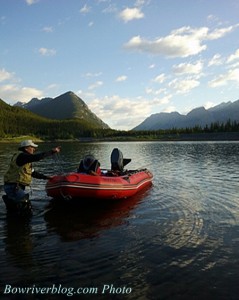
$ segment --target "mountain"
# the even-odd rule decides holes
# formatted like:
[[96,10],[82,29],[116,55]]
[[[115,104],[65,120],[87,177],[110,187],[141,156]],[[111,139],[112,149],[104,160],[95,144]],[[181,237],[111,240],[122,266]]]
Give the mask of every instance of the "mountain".
[[28,103],[20,102],[20,101],[15,104],[14,106],[22,107],[23,108],[28,109],[32,107],[36,107],[37,105],[49,102],[49,101],[53,99],[51,98],[44,98],[40,100],[37,98],[32,98]]
[[13,136],[34,134],[41,128],[46,124],[49,128],[49,120],[48,120],[25,109],[20,107],[15,107],[10,105],[6,103],[0,98],[0,138],[7,136]]
[[146,119],[139,125],[132,130],[153,130],[156,128],[172,128],[174,127],[183,120],[183,116],[181,115],[177,112],[173,112],[169,113],[159,113],[151,115],[150,117]]
[[77,118],[73,119],[59,120],[48,119],[39,115],[35,114],[27,109],[17,106],[12,106],[6,103],[0,98],[0,140],[8,137],[29,136],[33,136],[44,139],[48,140],[63,139],[77,139],[101,136],[112,131],[111,129],[106,130],[99,125],[96,125],[92,122]]
[[34,97],[30,102],[26,103],[19,102],[14,105],[19,106],[24,108],[36,114],[46,118],[58,120],[73,119],[80,119],[92,124],[94,126],[103,129],[109,128],[110,127],[106,124],[91,111],[82,99],[75,94],[73,92],[69,91],[55,98],[44,98],[40,100]]
[[239,100],[232,102],[222,103],[218,105],[207,110],[203,107],[196,108],[191,111],[186,115],[179,114],[178,112],[164,113],[159,113],[153,114],[147,118],[140,124],[131,130],[156,130],[161,129],[184,128],[191,128],[197,126],[205,127],[207,124],[208,126],[212,123],[218,122],[221,123],[226,123],[229,119],[232,121],[239,121]]

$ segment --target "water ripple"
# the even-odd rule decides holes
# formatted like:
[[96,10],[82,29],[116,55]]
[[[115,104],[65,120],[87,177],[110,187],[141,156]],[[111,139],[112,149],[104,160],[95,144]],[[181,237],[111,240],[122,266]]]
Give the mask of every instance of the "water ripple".
[[[98,203],[86,203],[74,206],[56,204],[46,197],[44,186],[45,182],[33,181],[31,201],[34,208],[33,218],[24,223],[7,218],[4,204],[0,202],[0,261],[1,269],[0,282],[3,286],[8,282],[19,285],[28,284],[50,285],[59,283],[70,286],[92,286],[100,288],[105,284],[131,287],[133,291],[126,299],[134,299],[165,299],[237,299],[239,251],[239,188],[238,184],[239,174],[239,143],[175,143],[171,142],[159,143],[155,142],[143,143],[130,143],[64,144],[60,160],[47,160],[38,164],[38,170],[52,174],[63,169],[74,169],[85,152],[94,154],[100,159],[102,166],[108,167],[110,152],[114,147],[118,147],[132,159],[131,168],[147,166],[154,174],[153,186],[130,200],[108,204]],[[0,144],[0,163],[2,172],[6,167],[13,145],[7,145],[7,153]],[[125,299],[120,295],[114,295],[114,299]],[[107,299],[102,295],[98,295],[100,299]]]

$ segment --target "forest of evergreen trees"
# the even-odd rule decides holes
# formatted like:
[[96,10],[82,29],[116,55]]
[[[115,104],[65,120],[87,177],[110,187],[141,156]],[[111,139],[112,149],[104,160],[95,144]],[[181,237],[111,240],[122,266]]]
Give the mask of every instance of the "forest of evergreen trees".
[[95,139],[145,139],[162,139],[168,136],[186,134],[209,133],[232,132],[239,132],[239,122],[229,120],[225,123],[216,122],[204,127],[196,126],[192,128],[186,128],[182,129],[174,128],[169,130],[139,131],[124,131],[109,129],[100,129],[85,121],[79,119],[63,120],[51,120],[35,115],[28,111],[21,108],[12,107],[0,101],[0,139],[2,140],[5,138],[27,135],[38,137],[44,140],[69,139],[82,139],[86,138]]
[[77,138],[81,136],[85,136],[92,135],[92,130],[96,129],[92,124],[86,121],[80,119],[62,120],[52,120],[38,116],[26,110],[19,107],[13,107],[7,104],[0,100],[0,139],[3,139],[7,137],[13,137],[25,135],[32,135],[44,139],[68,139]]

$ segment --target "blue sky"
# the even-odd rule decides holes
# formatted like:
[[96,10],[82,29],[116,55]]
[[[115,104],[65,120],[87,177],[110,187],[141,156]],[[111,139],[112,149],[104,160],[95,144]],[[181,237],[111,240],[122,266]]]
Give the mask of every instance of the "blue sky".
[[133,1],[107,0],[0,0],[0,98],[11,105],[19,101],[27,102],[32,98],[55,97],[68,91],[72,91],[82,98],[91,110],[112,128],[119,129],[132,129],[153,113],[177,111],[184,114],[196,107],[203,106],[207,108],[223,102],[239,100],[239,0],[137,0]]

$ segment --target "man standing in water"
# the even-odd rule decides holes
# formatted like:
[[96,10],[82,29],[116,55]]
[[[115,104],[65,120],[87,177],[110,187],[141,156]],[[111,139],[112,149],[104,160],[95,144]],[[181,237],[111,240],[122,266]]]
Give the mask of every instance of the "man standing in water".
[[36,154],[34,154],[38,146],[30,140],[25,140],[20,143],[18,150],[22,152],[14,154],[12,158],[8,169],[4,176],[4,188],[6,195],[2,196],[8,210],[12,210],[21,212],[24,211],[31,211],[31,204],[29,200],[29,195],[25,191],[26,186],[30,186],[33,177],[39,179],[49,179],[50,177],[40,173],[36,172],[32,167],[32,162],[36,162],[41,160],[45,158],[60,152],[60,147],[58,146],[47,152],[43,152]]

